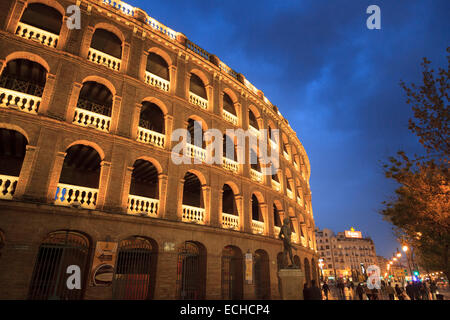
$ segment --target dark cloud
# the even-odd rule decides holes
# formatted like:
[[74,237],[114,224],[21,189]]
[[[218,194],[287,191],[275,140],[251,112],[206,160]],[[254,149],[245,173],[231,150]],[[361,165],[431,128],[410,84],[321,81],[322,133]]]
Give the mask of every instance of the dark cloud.
[[[407,122],[411,112],[399,84],[400,80],[417,83],[421,80],[420,67],[421,58],[427,56],[437,65],[445,65],[445,48],[449,46],[450,24],[450,1],[422,1],[330,1],[238,1],[200,0],[178,1],[154,0],[150,2],[132,0],[127,2],[142,8],[153,17],[175,30],[181,32],[204,49],[215,54],[232,68],[242,73],[274,103],[288,120],[302,142],[309,156],[312,168],[311,185],[315,219],[318,226],[340,231],[353,226],[372,236],[380,253],[389,256],[397,246],[390,227],[377,212],[381,207],[381,202],[391,195],[396,185],[384,178],[380,163],[399,149],[415,152],[420,151],[417,141],[407,128]],[[381,30],[367,30],[366,25],[366,7],[376,3],[381,9]]]

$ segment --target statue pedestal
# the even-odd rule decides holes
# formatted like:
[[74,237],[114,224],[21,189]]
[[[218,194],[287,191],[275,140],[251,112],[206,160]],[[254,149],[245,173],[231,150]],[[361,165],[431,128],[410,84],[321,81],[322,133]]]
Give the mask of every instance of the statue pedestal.
[[300,269],[280,269],[278,273],[279,279],[281,283],[281,296],[282,300],[303,300],[303,290],[305,279],[304,272]]

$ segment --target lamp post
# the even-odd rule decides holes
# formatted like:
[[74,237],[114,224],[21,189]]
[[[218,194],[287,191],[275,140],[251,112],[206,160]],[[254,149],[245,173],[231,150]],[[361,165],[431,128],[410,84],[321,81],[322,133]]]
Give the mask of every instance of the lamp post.
[[407,253],[409,249],[410,248],[406,245],[403,245],[402,249],[405,253],[407,260],[408,265],[410,272],[411,280],[413,275],[412,272],[411,263]]
[[318,263],[321,273],[321,282],[325,281],[322,279],[324,278],[323,275],[323,267],[324,265],[322,257],[320,260],[319,258],[319,263]]

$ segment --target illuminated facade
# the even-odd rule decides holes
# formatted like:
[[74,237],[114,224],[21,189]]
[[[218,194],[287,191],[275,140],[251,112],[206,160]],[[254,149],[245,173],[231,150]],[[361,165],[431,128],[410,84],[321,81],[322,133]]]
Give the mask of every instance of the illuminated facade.
[[342,278],[351,279],[356,282],[362,273],[361,264],[366,268],[373,264],[377,265],[377,258],[374,244],[371,238],[363,238],[360,232],[352,230],[341,232],[335,235],[332,230],[325,228],[322,231],[317,228],[315,232],[316,236],[317,248],[319,256],[323,261],[323,277],[331,279]]
[[[62,0],[2,0],[0,4],[0,248],[0,299],[271,299],[279,298],[277,273],[282,243],[277,238],[283,217],[290,216],[294,231],[293,240],[297,249],[295,258],[309,279],[318,277],[316,243],[309,185],[310,165],[305,150],[286,120],[269,100],[244,77],[179,33],[161,24],[142,11],[119,1],[99,0],[66,1]],[[198,121],[203,129],[216,128],[224,133],[227,128],[248,130],[257,136],[262,134],[261,129],[280,129],[280,142],[269,141],[280,154],[280,168],[274,176],[262,174],[260,165],[241,164],[224,156],[221,164],[206,164],[206,146],[188,142],[189,155],[201,163],[176,165],[171,160],[171,133],[179,127],[191,132]],[[77,265],[81,268],[82,289],[69,290],[63,285],[68,265]],[[81,10],[81,29],[68,29],[66,7],[78,4]],[[251,259],[252,272],[243,268],[244,255]],[[245,144],[245,152],[258,152],[258,146]]]

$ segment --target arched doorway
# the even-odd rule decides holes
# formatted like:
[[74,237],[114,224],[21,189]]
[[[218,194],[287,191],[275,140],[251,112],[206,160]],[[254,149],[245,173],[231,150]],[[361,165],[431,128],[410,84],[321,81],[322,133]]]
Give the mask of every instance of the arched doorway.
[[120,242],[119,246],[116,266],[113,283],[113,295],[114,299],[127,300],[145,300],[152,299],[154,291],[156,275],[157,254],[158,250],[155,242],[149,239],[143,237],[133,236]]
[[267,252],[263,250],[259,249],[255,251],[254,260],[254,267],[255,289],[255,293],[256,299],[261,300],[265,300],[270,299],[270,275],[269,258]]
[[177,295],[177,299],[182,300],[201,300],[205,298],[206,284],[206,250],[202,244],[192,241],[187,241],[178,249],[177,270],[177,280],[176,285]]
[[[87,264],[90,252],[90,241],[86,236],[80,233],[71,231],[57,231],[48,235],[40,245],[31,281],[28,295],[28,299],[35,300],[75,300],[82,299],[85,286],[87,271]],[[75,265],[80,267],[81,275],[81,289],[69,289],[66,284],[67,279],[70,275],[66,273],[69,265]]]
[[222,252],[222,299],[227,300],[239,300],[243,299],[243,257],[242,253],[240,249],[234,246],[226,246]]

